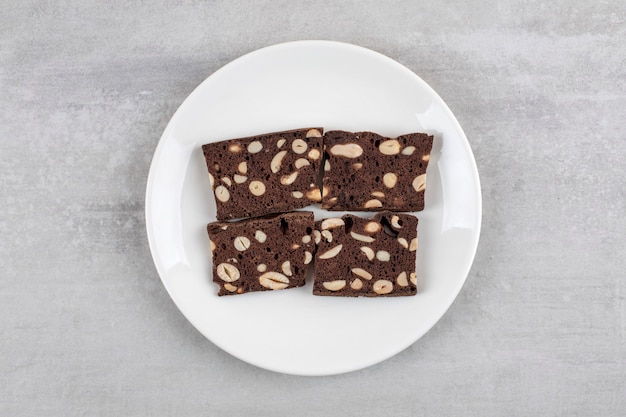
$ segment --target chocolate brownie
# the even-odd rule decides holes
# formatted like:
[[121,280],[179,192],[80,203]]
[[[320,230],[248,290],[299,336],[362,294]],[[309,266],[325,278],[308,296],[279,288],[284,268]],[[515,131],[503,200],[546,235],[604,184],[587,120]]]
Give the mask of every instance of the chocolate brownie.
[[362,132],[354,133],[342,131],[329,131],[324,136],[324,167],[322,208],[333,211],[355,210],[360,211],[380,211],[385,209],[399,211],[419,211],[424,209],[424,196],[426,185],[426,172],[434,137],[423,133],[412,133],[393,138],[387,138],[371,132]]
[[333,296],[365,296],[369,297],[388,296],[407,296],[416,294],[416,272],[417,229],[418,219],[414,216],[385,211],[377,214],[372,218],[362,218],[348,214],[338,218],[331,218],[316,222],[314,237],[317,247],[315,258],[315,272],[313,294]]
[[213,281],[220,286],[218,295],[229,295],[257,291],[274,290],[304,286],[307,265],[312,261],[315,245],[312,240],[314,224],[314,217],[312,212],[292,212],[283,214],[243,220],[236,222],[217,222],[208,224],[207,228],[211,245],[213,265]]
[[273,213],[285,212],[304,207],[321,200],[320,190],[316,183],[321,157],[323,128],[309,128],[304,129],[272,133],[252,137],[228,140],[207,144],[202,146],[216,203],[218,220],[252,217]]

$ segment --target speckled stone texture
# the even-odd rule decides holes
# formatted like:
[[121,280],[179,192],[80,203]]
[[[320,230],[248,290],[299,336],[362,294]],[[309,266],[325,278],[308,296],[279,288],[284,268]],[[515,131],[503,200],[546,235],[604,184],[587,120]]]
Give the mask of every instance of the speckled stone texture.
[[[34,1],[4,2],[0,21],[0,416],[218,415],[223,416],[504,416],[554,415],[558,416],[626,416],[626,131],[623,112],[626,107],[626,2],[615,0],[591,2],[581,0],[484,2],[475,0],[302,2],[240,1]],[[185,97],[207,76],[231,60],[261,47],[296,39],[330,39],[358,44],[386,54],[416,72],[442,96],[462,124],[476,157],[483,188],[483,230],[474,266],[460,295],[442,320],[425,336],[397,356],[368,369],[333,377],[308,378],[274,374],[233,358],[199,334],[175,307],[157,276],[147,245],[143,215],[146,180],[152,153],[168,121]]]

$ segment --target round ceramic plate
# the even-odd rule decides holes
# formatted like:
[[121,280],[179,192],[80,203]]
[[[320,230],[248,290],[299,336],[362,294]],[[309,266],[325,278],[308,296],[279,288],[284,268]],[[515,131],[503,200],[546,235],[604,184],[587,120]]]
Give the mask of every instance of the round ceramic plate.
[[[172,299],[188,320],[213,343],[240,359],[269,370],[300,375],[329,375],[360,369],[387,359],[415,342],[435,324],[450,306],[465,281],[476,251],[481,223],[481,193],[476,165],[468,142],[455,117],[440,97],[422,79],[400,64],[376,52],[348,44],[324,41],[302,41],[276,45],[253,52],[233,61],[210,76],[184,101],[167,126],[155,152],[147,183],[146,220],[149,243],[157,270]],[[206,224],[215,220],[215,205],[201,148],[204,143],[308,126],[323,126],[326,130],[371,131],[390,137],[416,131],[430,132],[435,139],[427,176],[426,209],[418,213],[420,245],[417,254],[418,295],[411,297],[369,299],[312,296],[312,276],[305,287],[281,291],[250,293],[239,296],[217,297],[217,284],[211,282],[211,259]],[[343,214],[322,211],[318,206],[312,206],[316,219]]]

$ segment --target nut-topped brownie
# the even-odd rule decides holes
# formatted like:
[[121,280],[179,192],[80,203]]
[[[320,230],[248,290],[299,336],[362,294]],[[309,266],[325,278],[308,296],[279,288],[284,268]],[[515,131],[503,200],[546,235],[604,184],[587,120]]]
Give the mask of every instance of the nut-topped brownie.
[[407,296],[416,294],[416,251],[418,246],[417,233],[418,219],[412,215],[395,213],[386,211],[378,213],[372,218],[362,218],[348,214],[338,218],[330,218],[317,222],[313,237],[318,247],[315,257],[313,294],[318,295],[355,297],[360,296],[374,297],[383,296]]
[[322,208],[333,211],[353,210],[358,211],[379,211],[383,210],[406,211],[419,211],[424,209],[424,196],[426,185],[426,172],[434,137],[423,133],[412,133],[392,138],[387,138],[371,132],[362,132],[328,131],[324,136],[324,167]]
[[323,128],[308,128],[304,129],[279,132],[206,144],[202,146],[216,203],[218,220],[252,217],[275,213],[291,211],[321,201],[321,194],[317,182],[317,176],[321,159]]
[[312,261],[315,248],[313,240],[314,217],[312,212],[293,212],[283,214],[243,220],[236,222],[217,222],[208,224],[207,228],[211,245],[213,264],[213,281],[219,285],[218,295],[232,295],[255,291],[276,290],[303,286],[308,263]]

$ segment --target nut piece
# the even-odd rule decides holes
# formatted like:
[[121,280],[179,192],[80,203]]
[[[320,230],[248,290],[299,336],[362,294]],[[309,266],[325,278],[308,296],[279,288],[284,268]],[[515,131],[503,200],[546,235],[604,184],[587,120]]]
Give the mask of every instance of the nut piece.
[[220,180],[229,186],[232,186],[232,182],[229,177],[224,177]]
[[351,165],[354,170],[358,170],[362,168],[363,164],[361,163],[355,163]]
[[350,285],[351,288],[355,290],[359,290],[362,289],[363,285],[363,282],[358,278],[356,278]]
[[235,248],[239,251],[243,251],[247,250],[250,246],[250,241],[247,237],[243,236],[239,236],[234,239],[234,244]]
[[416,251],[418,248],[418,240],[419,239],[415,238],[413,240],[412,238],[409,248],[410,251]]
[[383,206],[382,202],[380,200],[376,199],[371,199],[366,202],[363,207],[366,208],[379,208]]
[[385,196],[385,194],[383,192],[379,191],[375,191],[370,194],[373,196],[379,198],[384,198]]
[[372,261],[374,259],[375,255],[374,251],[369,247],[364,247],[366,246],[360,248],[360,250],[367,256],[368,260]]
[[375,239],[369,236],[360,234],[354,232],[350,232],[350,236],[351,235],[353,239],[364,242],[369,243],[373,242],[376,240]]
[[390,255],[387,251],[379,250],[381,251],[377,251],[376,256],[377,259],[382,262],[386,262],[390,260]]
[[373,234],[378,232],[381,230],[381,226],[379,223],[375,222],[369,222],[365,225],[364,229],[366,232],[371,233]]
[[296,250],[301,247],[300,246],[300,245],[296,243],[292,243],[292,245],[290,246],[292,250]]
[[386,173],[383,177],[383,184],[388,188],[394,188],[397,182],[397,175],[394,173]]
[[256,180],[252,181],[251,181],[249,185],[249,189],[252,194],[256,196],[260,196],[264,194],[266,190],[264,183],[260,181]]
[[257,271],[261,272],[265,272],[267,268],[265,264],[262,263],[257,266]]
[[219,201],[224,202],[228,201],[230,197],[230,194],[226,187],[222,186],[224,185],[219,185],[215,190],[215,196]]
[[247,177],[242,175],[236,174],[233,177],[235,183],[240,184],[245,182],[246,180],[247,182]]
[[351,272],[358,276],[367,280],[371,280],[372,276],[370,273],[363,269],[359,268],[355,268],[351,269]]
[[260,152],[262,150],[263,146],[260,141],[254,141],[250,143],[247,148],[248,152],[253,154],[256,153]]
[[283,185],[290,185],[293,183],[294,183],[298,176],[299,171],[295,171],[291,173],[292,174],[282,176],[280,180],[280,183]]
[[302,243],[306,244],[310,243],[311,239],[311,236],[309,235],[304,235],[301,240],[302,240]]
[[335,257],[342,249],[342,245],[340,244],[329,250],[319,255],[319,259],[329,259]]
[[410,273],[410,282],[414,284],[415,285],[417,285],[416,273],[415,272],[411,272],[413,273]]
[[258,242],[263,243],[266,241],[267,236],[263,231],[259,230],[258,229],[255,233],[255,238]]
[[330,218],[323,220],[321,224],[321,230],[325,230],[338,227],[343,226],[345,225],[344,221],[340,218]]
[[277,141],[277,147],[280,148],[286,143],[286,139],[282,138]]
[[216,249],[216,245],[211,239],[210,242],[210,248],[213,253]]
[[230,264],[226,263],[220,263],[216,268],[216,272],[219,278],[226,282],[234,282],[240,278],[240,273],[238,269],[234,266]]
[[224,286],[224,288],[230,292],[233,292],[237,290],[237,287],[229,283],[225,283]]
[[324,164],[324,171],[327,172],[331,170],[331,166],[329,160],[326,160]]
[[287,288],[289,284],[289,279],[284,275],[274,271],[266,272],[259,277],[259,282],[263,287],[274,290],[278,290]]
[[298,154],[302,154],[307,151],[308,146],[307,144],[304,140],[300,139],[297,139],[292,142],[292,149],[294,153]]
[[321,232],[321,236],[325,238],[328,243],[332,242],[333,238],[332,233],[328,230],[324,230]]
[[382,154],[387,155],[395,155],[399,153],[401,148],[399,141],[395,139],[391,139],[383,142],[379,145],[379,150]]
[[315,160],[319,159],[320,155],[320,151],[316,149],[311,149],[313,150],[309,151],[308,156],[311,160]]
[[304,262],[305,265],[307,265],[311,262],[313,258],[312,254],[308,251],[305,251]]
[[321,240],[321,234],[319,230],[314,230],[313,232],[314,236],[314,240],[315,244],[319,244]]
[[406,272],[403,271],[397,276],[396,281],[399,286],[404,287],[408,286],[407,276]]
[[277,153],[273,158],[270,163],[270,168],[273,173],[277,173],[280,170],[282,161],[287,152],[286,150]]
[[318,138],[323,136],[321,134],[317,129],[309,129],[306,134],[306,138],[310,138],[314,137]]
[[401,153],[404,155],[412,155],[416,149],[414,146],[409,146],[405,148],[404,148]]
[[247,172],[247,163],[248,162],[244,161],[238,164],[238,172],[240,172],[242,174],[246,174]]
[[342,289],[346,286],[346,281],[344,280],[333,280],[335,281],[323,282],[324,289],[325,288],[330,291],[338,291]]
[[236,143],[234,143],[229,146],[229,151],[232,153],[236,153],[240,152],[242,148],[240,144]]
[[209,179],[211,187],[213,187],[215,182],[214,176],[210,173],[209,174]]
[[391,223],[392,227],[396,228],[397,229],[401,229],[401,225],[399,223],[399,216],[395,215],[393,215],[391,219]]
[[303,197],[305,195],[302,192],[298,191],[293,191],[292,194],[293,197],[299,199]]
[[400,245],[406,249],[408,249],[409,245],[406,239],[404,238],[397,238],[397,240]]
[[322,200],[321,193],[318,187],[314,189],[312,189],[306,192],[306,197],[310,200],[315,202],[319,202]]
[[413,188],[418,192],[423,191],[425,190],[426,186],[426,174],[421,174],[414,179],[412,183]]
[[348,158],[356,158],[362,155],[363,151],[362,147],[357,144],[351,143],[347,144],[339,144],[335,145],[331,148],[329,152],[333,155],[338,156],[342,156]]
[[390,293],[393,289],[393,283],[387,280],[379,280],[374,283],[373,288],[374,292],[381,295]]
[[286,261],[281,265],[281,269],[283,273],[287,276],[292,276],[291,265],[289,260],[287,261]]
[[427,155],[423,155],[421,159],[426,162],[428,162],[430,159],[430,154],[425,154]]
[[295,169],[299,169],[305,166],[309,166],[310,164],[310,163],[307,159],[303,158],[300,158],[295,161],[294,166],[297,168]]

